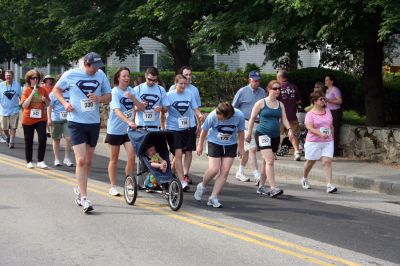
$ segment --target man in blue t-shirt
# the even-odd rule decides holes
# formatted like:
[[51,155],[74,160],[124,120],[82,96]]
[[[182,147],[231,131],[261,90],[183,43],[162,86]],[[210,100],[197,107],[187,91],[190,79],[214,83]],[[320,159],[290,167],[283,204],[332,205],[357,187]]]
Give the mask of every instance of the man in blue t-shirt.
[[138,100],[143,102],[146,107],[144,111],[138,110],[137,113],[137,127],[139,128],[143,127],[155,129],[161,127],[160,115],[161,111],[167,111],[166,107],[164,107],[168,105],[165,88],[157,84],[157,80],[159,75],[157,68],[153,67],[148,67],[145,73],[145,82],[139,85],[134,88],[134,94],[138,97]]
[[20,109],[19,102],[22,92],[21,88],[18,82],[14,81],[13,80],[14,75],[12,70],[5,70],[5,81],[0,83],[0,103],[1,107],[0,110],[1,126],[3,129],[7,139],[6,141],[10,149],[14,148],[14,141],[18,124],[19,113]]
[[[252,110],[257,101],[266,97],[267,96],[265,90],[260,87],[261,74],[257,71],[251,71],[249,74],[249,84],[238,91],[235,96],[232,103],[233,107],[241,110],[244,115],[246,122],[245,124],[246,130],[245,134],[247,135],[248,122],[250,118]],[[246,182],[250,180],[249,178],[244,175],[244,169],[249,159],[253,169],[253,173],[255,180],[256,184],[258,184],[260,177],[260,172],[258,171],[257,160],[256,156],[257,148],[254,137],[250,143],[245,141],[245,154],[241,157],[239,168],[236,174],[236,178],[242,182]],[[261,171],[264,173],[264,163]],[[258,125],[258,121],[256,121],[256,125]]]
[[[76,175],[78,183],[78,187],[74,189],[76,196],[76,202],[78,206],[83,206],[83,211],[86,213],[94,209],[87,197],[87,183],[93,156],[99,135],[100,127],[99,103],[109,103],[111,100],[111,86],[104,72],[98,69],[104,66],[100,55],[90,51],[83,59],[83,67],[74,69],[65,72],[55,86],[53,92],[56,97],[64,107],[67,112],[68,127],[70,134],[76,161]],[[64,98],[62,92],[69,88],[70,98],[68,103]]]
[[[201,107],[201,99],[198,88],[192,84],[192,70],[190,66],[184,66],[180,68],[179,73],[183,75],[187,80],[188,84],[185,89],[187,91],[191,92],[196,102],[198,107]],[[192,180],[189,176],[189,172],[192,160],[192,152],[187,152],[189,153],[185,153],[184,164],[183,166],[184,176],[185,181],[189,184],[192,184]],[[190,133],[192,137],[196,138],[196,135],[200,133],[201,127],[201,122],[197,120],[196,116],[193,117],[196,119],[196,123],[197,127],[193,126]],[[176,90],[175,89],[175,85],[172,85],[169,90],[170,91]]]

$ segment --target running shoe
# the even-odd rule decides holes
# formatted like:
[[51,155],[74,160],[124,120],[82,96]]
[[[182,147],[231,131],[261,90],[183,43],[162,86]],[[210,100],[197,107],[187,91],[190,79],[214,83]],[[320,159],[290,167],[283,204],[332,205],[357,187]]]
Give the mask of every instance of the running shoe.
[[240,180],[242,182],[249,182],[250,180],[249,178],[244,175],[244,174],[239,171],[236,173],[236,179]]
[[80,193],[79,188],[80,187],[74,187],[75,201],[75,202],[77,205],[78,206],[82,206],[81,201]]
[[328,184],[327,187],[327,193],[333,193],[337,192],[337,188],[334,186],[330,184]]
[[14,143],[9,143],[8,147],[9,145],[9,149],[14,149],[15,147]]
[[72,161],[68,158],[64,158],[64,161],[63,162],[66,166],[71,167],[74,165]]
[[183,191],[185,192],[189,190],[190,188],[187,182],[185,181],[181,181]]
[[59,160],[57,159],[55,159],[54,162],[54,166],[61,166],[61,164]]
[[87,213],[94,210],[92,203],[87,199],[82,199],[81,203],[83,208],[83,212],[86,213]]
[[48,168],[48,167],[44,161],[40,161],[42,162],[38,162],[37,165],[38,168],[44,169]]
[[271,198],[275,198],[276,197],[283,194],[284,191],[281,189],[277,187],[273,188],[275,189],[269,191],[269,195]]
[[210,196],[212,197],[209,197],[207,204],[209,206],[211,206],[215,208],[222,208],[223,206],[219,201],[217,197]]
[[193,184],[192,180],[191,180],[187,174],[186,173],[183,177],[183,180],[187,182],[189,184]]
[[308,178],[304,178],[304,176],[301,180],[301,182],[303,189],[309,189],[311,188],[309,183]]
[[206,189],[203,185],[203,183],[199,183],[197,186],[196,190],[194,194],[194,198],[198,201],[201,201],[203,195]]
[[112,196],[120,196],[120,194],[116,188],[117,187],[111,187],[109,190],[109,194]]
[[0,135],[0,143],[6,143],[6,140],[3,135]]
[[27,163],[27,168],[32,169],[34,168],[34,166],[32,162],[28,162],[30,163]]
[[256,192],[258,193],[256,194],[265,195],[269,195],[269,191],[263,186],[261,187],[259,187]]
[[298,152],[294,152],[294,160],[297,161],[301,161],[301,152],[297,151]]
[[260,181],[260,175],[256,176],[255,177],[255,186],[257,186],[258,188]]

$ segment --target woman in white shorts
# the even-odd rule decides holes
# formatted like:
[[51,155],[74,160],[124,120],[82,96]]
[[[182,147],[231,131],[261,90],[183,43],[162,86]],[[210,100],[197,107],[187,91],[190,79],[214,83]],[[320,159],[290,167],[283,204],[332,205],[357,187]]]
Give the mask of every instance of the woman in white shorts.
[[305,144],[305,157],[307,161],[305,163],[303,173],[303,177],[301,181],[302,187],[305,189],[310,189],[310,185],[308,180],[308,176],[315,162],[321,159],[327,184],[326,191],[329,193],[333,193],[337,191],[337,188],[331,184],[332,180],[332,161],[334,150],[334,142],[333,138],[334,136],[332,115],[329,109],[326,108],[326,99],[324,95],[321,91],[316,91],[310,94],[310,101],[313,105],[313,107],[307,114],[305,120],[305,124],[308,131]]

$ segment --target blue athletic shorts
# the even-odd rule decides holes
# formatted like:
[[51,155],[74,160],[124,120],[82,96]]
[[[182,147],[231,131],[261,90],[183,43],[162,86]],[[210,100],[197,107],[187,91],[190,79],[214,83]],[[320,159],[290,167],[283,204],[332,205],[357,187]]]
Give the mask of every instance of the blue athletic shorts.
[[100,128],[100,123],[96,124],[88,124],[78,123],[70,121],[68,121],[68,129],[71,137],[72,145],[78,145],[84,143],[85,143],[91,146],[92,147],[96,147],[99,136]]

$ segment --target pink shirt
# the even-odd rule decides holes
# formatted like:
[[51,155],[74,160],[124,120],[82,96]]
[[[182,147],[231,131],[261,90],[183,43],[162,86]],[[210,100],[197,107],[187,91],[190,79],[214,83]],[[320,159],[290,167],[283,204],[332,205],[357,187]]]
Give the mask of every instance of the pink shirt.
[[330,110],[327,108],[325,108],[325,113],[321,114],[316,114],[311,111],[307,112],[305,119],[305,125],[310,124],[312,125],[314,129],[318,130],[321,132],[326,132],[330,135],[329,138],[321,138],[321,137],[310,132],[308,132],[306,137],[306,141],[311,142],[328,142],[333,141],[333,137],[332,134],[331,129],[333,126],[332,122],[333,120]]
[[[339,89],[337,87],[333,86],[333,87],[327,90],[326,93],[325,97],[328,99],[332,100],[338,98],[336,97],[341,97],[341,93]],[[341,108],[341,105],[334,104],[330,103],[327,103],[327,108],[330,110],[336,110]]]

